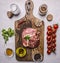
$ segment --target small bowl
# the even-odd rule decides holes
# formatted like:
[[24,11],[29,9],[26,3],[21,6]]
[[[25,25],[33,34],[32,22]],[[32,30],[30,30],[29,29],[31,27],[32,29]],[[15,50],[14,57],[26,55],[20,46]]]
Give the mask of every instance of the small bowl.
[[[32,54],[32,58],[34,62],[41,62],[43,59],[42,54],[38,53],[37,53],[33,55]],[[41,58],[36,60],[35,60],[34,56],[37,54],[40,54]]]
[[39,8],[39,14],[43,16],[44,14],[45,16],[48,10],[47,9],[47,5],[46,4],[42,4]]
[[[5,51],[5,55],[8,57],[12,57],[14,54],[13,50],[11,48],[7,48]],[[8,53],[9,50],[11,54]]]
[[11,12],[16,16],[20,14],[21,13],[20,9],[17,4],[14,4],[14,3],[10,5]]
[[16,53],[18,57],[19,56],[21,58],[25,57],[27,52],[25,48],[21,47],[20,47],[16,49]]

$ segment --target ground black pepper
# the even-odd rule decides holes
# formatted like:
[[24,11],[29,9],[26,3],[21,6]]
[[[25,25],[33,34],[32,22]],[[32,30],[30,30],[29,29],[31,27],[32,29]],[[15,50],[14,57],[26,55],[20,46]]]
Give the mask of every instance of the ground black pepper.
[[35,54],[34,58],[37,62],[38,59],[41,59],[41,55],[39,54]]

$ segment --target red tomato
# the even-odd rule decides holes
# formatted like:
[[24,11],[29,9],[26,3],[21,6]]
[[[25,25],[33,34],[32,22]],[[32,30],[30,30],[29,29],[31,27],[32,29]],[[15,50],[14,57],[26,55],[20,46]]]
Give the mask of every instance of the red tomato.
[[52,35],[52,38],[56,38],[56,34],[54,32]]
[[53,53],[56,49],[57,48],[53,48],[52,52],[53,50]]
[[49,48],[47,49],[51,50],[52,46],[50,45],[46,47]]
[[50,45],[51,44],[51,40],[46,42],[48,43],[46,44]]
[[53,38],[51,36],[47,36],[47,41],[49,41]]
[[51,54],[51,50],[47,50],[47,54]]
[[52,29],[51,25],[50,27],[49,25],[47,28],[48,31],[51,31]]
[[51,32],[56,33],[57,30],[53,28],[52,30],[54,31]]
[[47,35],[51,35],[52,33],[52,31],[47,31]]
[[52,42],[55,43],[56,41],[55,37],[54,39],[53,37]]
[[55,24],[53,25],[54,29],[58,29],[58,24]]
[[52,47],[55,48],[56,46],[55,42],[54,44],[53,42]]

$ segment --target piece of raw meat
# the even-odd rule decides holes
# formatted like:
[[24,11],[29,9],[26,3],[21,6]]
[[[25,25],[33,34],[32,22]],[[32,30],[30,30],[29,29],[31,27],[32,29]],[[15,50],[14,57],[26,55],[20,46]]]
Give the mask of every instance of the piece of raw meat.
[[39,45],[40,41],[39,38],[40,40],[40,33],[36,31],[38,30],[31,28],[25,28],[27,29],[23,29],[22,36],[22,42],[23,46],[33,48],[37,47]]

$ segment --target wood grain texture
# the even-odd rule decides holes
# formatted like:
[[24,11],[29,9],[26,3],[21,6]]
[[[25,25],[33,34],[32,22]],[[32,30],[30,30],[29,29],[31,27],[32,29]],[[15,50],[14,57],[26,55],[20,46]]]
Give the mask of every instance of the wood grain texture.
[[[40,53],[44,59],[44,22],[37,18],[33,16],[33,9],[34,5],[32,1],[33,0],[27,0],[25,4],[26,14],[24,17],[16,21],[15,22],[15,50],[20,47],[24,47],[25,48],[22,44],[21,34],[22,34],[23,29],[28,28],[26,27],[31,27],[38,30],[40,33],[40,39],[39,46],[36,48],[32,49],[26,48],[27,52],[26,56],[22,58],[20,58],[20,57],[16,55],[16,59],[19,61],[33,61],[32,56],[37,53]],[[34,24],[37,22],[43,23],[41,24],[42,25],[38,27]],[[22,25],[21,23],[19,28],[17,27],[20,21],[25,21]],[[30,3],[29,5],[27,4]],[[42,60],[43,60],[43,59],[42,58]]]
[[[23,47],[21,37],[22,31],[24,28],[31,27],[37,29],[40,33],[40,43],[38,47],[34,49],[32,49],[26,48],[27,52],[27,55],[25,57],[21,58],[16,55],[16,59],[19,61],[33,61],[32,56],[33,55],[37,53],[38,52],[43,55],[41,56],[44,57],[44,22],[42,21],[41,20],[42,24],[42,26],[41,27],[37,27],[36,28],[35,23],[37,20],[40,21],[40,20],[34,17],[35,16],[30,16],[33,17],[29,19],[28,17],[27,21],[26,19],[26,17],[24,17],[21,19],[16,21],[15,24],[15,48],[17,49],[19,47]],[[16,27],[20,20],[21,20],[25,21],[26,20],[26,21],[25,23],[21,24],[19,29]],[[25,47],[24,46],[24,48],[25,48]]]

